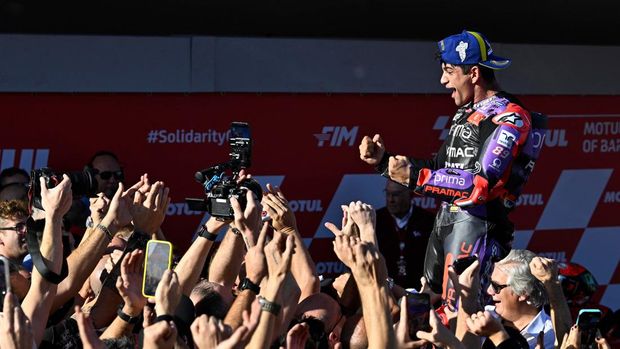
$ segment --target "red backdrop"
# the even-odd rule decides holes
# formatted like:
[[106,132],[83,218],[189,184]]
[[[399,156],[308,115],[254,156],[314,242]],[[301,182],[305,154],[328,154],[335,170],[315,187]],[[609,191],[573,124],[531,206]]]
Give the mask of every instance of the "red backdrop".
[[[204,214],[186,209],[183,198],[202,196],[201,186],[192,179],[195,171],[227,160],[229,150],[226,133],[232,120],[250,122],[254,142],[252,174],[264,180],[279,183],[296,211],[299,225],[321,272],[325,273],[340,270],[331,251],[328,235],[321,225],[326,220],[338,221],[339,204],[361,198],[381,207],[381,180],[372,175],[372,169],[359,160],[357,147],[363,135],[382,134],[389,151],[428,158],[440,146],[443,129],[456,108],[446,95],[196,94],[2,94],[0,98],[0,114],[2,118],[2,168],[17,165],[26,168],[45,165],[61,170],[80,170],[95,151],[106,149],[118,154],[124,166],[128,182],[132,182],[146,171],[152,179],[163,180],[171,189],[172,202],[163,229],[170,240],[181,250],[187,247]],[[518,208],[511,216],[517,227],[515,245],[560,259],[577,261],[591,269],[601,284],[620,284],[617,248],[620,244],[620,214],[620,177],[615,172],[620,166],[620,96],[523,96],[522,100],[530,109],[550,114],[550,128],[542,154]],[[620,301],[612,290],[616,285],[610,285],[602,294],[618,308]],[[431,210],[436,206],[431,200],[417,202]]]

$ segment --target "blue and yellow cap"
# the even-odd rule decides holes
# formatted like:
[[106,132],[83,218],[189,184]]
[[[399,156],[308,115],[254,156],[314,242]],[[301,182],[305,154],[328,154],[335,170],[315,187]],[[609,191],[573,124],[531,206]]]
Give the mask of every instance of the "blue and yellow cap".
[[490,44],[486,38],[480,33],[471,31],[464,31],[461,33],[450,36],[438,42],[441,58],[445,63],[457,65],[472,65],[479,64],[486,67],[497,70],[506,68],[511,64],[511,60],[494,55]]

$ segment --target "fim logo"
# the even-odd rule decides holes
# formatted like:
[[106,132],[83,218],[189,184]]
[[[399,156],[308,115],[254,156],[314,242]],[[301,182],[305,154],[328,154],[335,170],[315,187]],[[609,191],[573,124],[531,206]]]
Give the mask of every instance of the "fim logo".
[[34,169],[45,167],[47,166],[49,155],[49,149],[23,149],[19,150],[13,149],[2,149],[1,151],[0,170],[12,167],[18,167],[28,172]]
[[340,147],[344,143],[348,143],[348,146],[354,146],[359,127],[355,126],[349,130],[344,126],[323,126],[322,133],[314,134],[314,135],[318,141],[318,147],[322,147],[326,144],[332,147]]

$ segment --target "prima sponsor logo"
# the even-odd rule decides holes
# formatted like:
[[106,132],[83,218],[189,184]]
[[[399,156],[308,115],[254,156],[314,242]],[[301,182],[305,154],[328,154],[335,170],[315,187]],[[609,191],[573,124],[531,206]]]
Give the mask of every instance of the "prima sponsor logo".
[[444,175],[437,173],[436,173],[433,179],[434,184],[443,184],[463,186],[465,185],[465,179],[461,177],[452,176]]
[[46,148],[47,149],[2,149],[1,153],[0,170],[12,167],[18,167],[28,172],[34,169],[45,167],[47,166],[50,150]]
[[473,134],[473,130],[472,130],[470,125],[466,124],[455,124],[450,127],[449,135],[454,137],[458,137],[464,139],[469,139],[471,138]]
[[447,147],[446,150],[446,155],[449,157],[466,157],[471,158],[476,156],[477,154],[476,148],[472,147],[463,147],[465,148],[457,147]]
[[344,144],[348,144],[348,146],[352,146],[355,144],[359,127],[360,126],[355,126],[349,129],[345,126],[323,126],[321,133],[314,134],[314,135],[318,142],[316,146],[321,147],[327,145],[331,147],[339,147]]

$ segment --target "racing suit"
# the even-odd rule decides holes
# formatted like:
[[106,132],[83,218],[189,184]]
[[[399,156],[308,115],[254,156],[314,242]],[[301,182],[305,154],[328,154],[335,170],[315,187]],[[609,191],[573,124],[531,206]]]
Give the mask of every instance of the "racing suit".
[[[475,104],[471,102],[459,108],[452,120],[448,136],[433,159],[420,159],[410,158],[410,176],[409,187],[418,194],[437,198],[442,201],[426,251],[424,273],[429,285],[434,292],[441,293],[445,302],[455,305],[456,297],[447,270],[454,260],[466,256],[477,254],[481,263],[480,270],[482,285],[482,298],[484,303],[493,262],[503,258],[511,248],[514,227],[507,216],[514,205],[535,164],[544,141],[547,118],[541,114],[528,112],[516,98],[504,92],[500,92]],[[387,167],[390,155],[386,152],[377,167],[378,171],[389,178]]]

